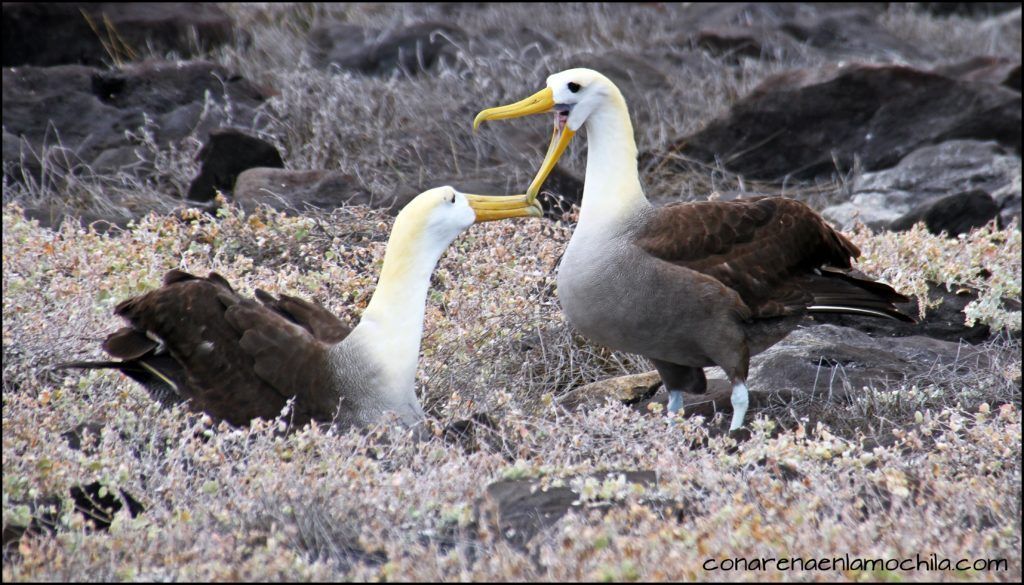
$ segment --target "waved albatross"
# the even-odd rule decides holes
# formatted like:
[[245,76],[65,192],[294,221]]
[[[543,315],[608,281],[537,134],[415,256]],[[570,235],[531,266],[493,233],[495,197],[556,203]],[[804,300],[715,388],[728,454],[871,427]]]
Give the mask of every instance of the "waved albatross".
[[216,272],[203,279],[175,269],[167,273],[161,288],[120,303],[114,312],[132,324],[111,334],[102,345],[106,352],[122,361],[70,363],[66,367],[115,368],[141,383],[156,399],[167,405],[186,401],[189,408],[241,426],[256,418],[275,419],[289,399],[295,398],[291,421],[296,427],[311,421],[334,423],[343,428],[374,423],[386,410],[396,412],[404,424],[413,425],[424,417],[414,389],[429,280],[440,257],[453,240],[473,223],[515,217],[541,217],[540,205],[524,196],[492,197],[463,194],[448,186],[422,192],[398,214],[391,232],[376,289],[357,326],[351,329],[320,304],[285,295],[276,298],[260,289],[255,293],[260,302],[241,296]]
[[857,247],[802,202],[779,197],[761,197],[732,201],[678,203],[656,208],[646,199],[638,175],[636,145],[626,103],[619,89],[604,75],[582,67],[550,75],[545,89],[515,104],[480,111],[473,124],[554,111],[554,132],[545,158],[526,195],[532,200],[575,134],[584,125],[588,131],[588,157],[579,221],[564,254],[557,278],[559,300],[569,321],[583,334],[599,344],[651,358],[669,394],[669,412],[676,413],[683,407],[683,392],[702,393],[707,389],[703,367],[721,366],[733,386],[731,431],[742,426],[749,401],[746,382],[750,357],[784,338],[808,312],[837,312],[913,321],[892,304],[909,300],[885,284],[851,275],[851,259],[861,255]]

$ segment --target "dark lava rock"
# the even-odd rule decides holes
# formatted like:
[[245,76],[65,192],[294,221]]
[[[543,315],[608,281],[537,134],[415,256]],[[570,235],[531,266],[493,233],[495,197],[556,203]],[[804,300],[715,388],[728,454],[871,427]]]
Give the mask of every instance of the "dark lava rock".
[[[262,90],[240,77],[215,64],[199,61],[177,63],[151,61],[119,70],[103,71],[91,76],[92,93],[102,102],[123,111],[143,112],[156,117],[158,140],[176,140],[190,134],[200,121],[206,94],[218,102],[231,101],[233,107],[255,108],[268,97]],[[211,121],[203,120],[209,131],[218,126]]]
[[450,24],[437,22],[421,22],[383,34],[347,24],[324,25],[311,31],[310,42],[315,62],[322,66],[335,65],[342,68],[372,75],[387,75],[399,69],[414,74],[430,70],[443,60],[453,60],[456,50],[456,43],[466,39],[466,34],[458,27]]
[[[942,294],[944,301],[940,308],[931,311],[924,322],[913,324],[881,319],[843,315],[817,314],[777,344],[752,358],[748,384],[751,391],[748,419],[759,409],[812,396],[844,398],[863,389],[907,382],[932,384],[957,383],[972,372],[991,368],[992,363],[1010,362],[1015,358],[1008,349],[1001,356],[990,346],[966,345],[960,342],[980,343],[991,339],[989,328],[983,325],[965,327],[962,308],[976,297],[972,294],[957,294],[936,286],[933,290]],[[666,405],[667,399],[656,370],[645,373],[603,380],[574,389],[559,398],[559,404],[567,408],[588,408],[609,400],[622,401],[641,413],[648,413],[651,403]],[[704,394],[684,394],[685,416],[701,416],[709,420],[718,413],[731,413],[731,386],[719,368],[707,368],[708,384]],[[903,308],[916,316],[916,303]]]
[[[74,509],[86,519],[87,525],[94,530],[104,531],[109,529],[115,514],[126,507],[132,519],[145,511],[145,507],[129,493],[124,490],[107,490],[98,480],[88,484],[71,486],[70,495],[74,503]],[[5,558],[10,547],[15,546],[25,534],[36,535],[55,532],[60,521],[62,503],[61,498],[53,495],[34,499],[26,504],[10,503],[12,512],[20,508],[28,513],[22,515],[18,513],[8,514],[5,508],[2,542]]]
[[[500,453],[505,445],[505,441],[499,429],[499,420],[484,411],[473,414],[469,419],[456,420],[446,425],[441,431],[441,436],[446,444],[461,447],[464,451],[472,453],[483,450]],[[424,439],[430,439],[434,434],[424,435]]]
[[896,231],[906,231],[919,222],[924,222],[930,232],[936,234],[944,232],[950,237],[955,237],[960,234],[966,233],[975,228],[983,226],[993,219],[998,217],[999,207],[994,199],[983,190],[972,190],[936,199],[920,205],[891,223],[890,229]]
[[289,211],[301,211],[310,207],[329,210],[345,205],[364,205],[377,208],[400,208],[409,202],[395,197],[375,199],[353,176],[339,171],[317,170],[293,170],[273,168],[251,168],[239,174],[234,186],[234,201],[248,211],[263,203],[275,209]]
[[217,190],[226,193],[233,192],[236,179],[239,174],[247,169],[259,167],[272,168],[284,168],[284,162],[279,152],[272,144],[233,128],[223,128],[212,131],[209,139],[199,152],[196,159],[201,163],[200,173],[191,183],[188,193],[188,199],[196,201],[208,201],[214,198]]
[[137,175],[147,175],[152,173],[152,166],[149,161],[145,160],[145,156],[138,147],[128,146],[121,146],[104,150],[94,158],[89,166],[96,175],[109,174],[115,174],[119,172],[124,172]]
[[917,5],[921,9],[939,16],[957,15],[962,16],[987,16],[1007,12],[1020,7],[1022,3],[1016,2],[922,2]]
[[564,214],[572,210],[573,206],[578,206],[582,203],[584,183],[582,179],[556,165],[542,184],[538,198],[542,205],[546,218],[553,220],[561,220]]
[[[541,481],[534,479],[497,481],[487,486],[485,495],[478,504],[478,510],[489,510],[493,515],[481,512],[481,517],[485,522],[495,526],[502,536],[516,546],[523,547],[541,531],[555,524],[570,510],[608,510],[616,504],[611,501],[603,500],[584,502],[580,500],[580,494],[568,487],[571,477],[560,481],[561,485],[544,488]],[[623,475],[627,482],[653,488],[657,483],[657,474],[653,471],[625,471],[594,474],[594,479],[602,482]],[[486,502],[486,507],[479,505]]]
[[924,53],[916,46],[892,34],[879,25],[875,14],[854,8],[840,12],[829,12],[812,17],[798,18],[782,24],[780,29],[797,41],[819,50],[835,58],[856,56],[867,57],[897,55],[905,59],[920,59],[925,57]]
[[3,171],[5,176],[9,176],[16,181],[23,181],[31,177],[38,177],[41,173],[41,163],[36,152],[28,141],[23,138],[10,133],[5,128],[2,135],[3,141]]
[[[915,148],[952,139],[994,140],[1021,153],[1021,94],[989,83],[967,82],[903,66],[849,66],[787,72],[765,80],[757,89],[734,105],[728,115],[713,121],[696,134],[671,142],[667,151],[709,163],[720,161],[725,168],[751,179],[779,180],[787,178],[808,179],[832,174],[849,170],[858,158],[862,169],[869,171],[892,167]],[[665,164],[682,168],[680,161],[662,159],[657,152],[640,157],[645,165]]]
[[758,59],[767,52],[767,43],[764,33],[743,27],[710,27],[701,30],[692,37],[693,45],[715,56],[730,56],[737,60],[741,57]]
[[55,495],[37,498],[27,503],[12,501],[5,504],[2,533],[2,543],[4,562],[8,561],[8,555],[17,545],[24,534],[35,535],[54,532],[59,522],[61,506],[61,498]]
[[887,384],[918,380],[941,384],[944,372],[954,375],[986,369],[993,358],[990,350],[921,336],[899,337],[873,337],[850,328],[831,325],[818,325],[797,329],[782,341],[751,359],[750,390],[760,392],[780,392],[798,395],[825,395],[841,397],[861,391],[863,387],[878,387]]
[[927,57],[920,48],[888,32],[877,20],[881,10],[877,5],[786,3],[703,3],[690,5],[682,9],[682,28],[677,43],[692,45],[717,56],[733,57],[733,62],[738,62],[741,57],[782,60],[811,50],[820,52],[831,59],[870,58],[874,60],[919,59]]
[[68,443],[69,448],[76,451],[81,451],[84,449],[87,454],[94,454],[104,428],[104,424],[93,421],[79,424],[76,428],[61,435]]
[[127,506],[130,516],[134,518],[145,511],[145,507],[127,492],[118,488],[116,496],[112,490],[105,489],[97,480],[89,484],[70,487],[70,493],[75,505],[75,509],[79,512],[99,530],[105,530],[109,528],[116,513]]
[[351,62],[357,61],[354,56],[364,51],[372,32],[364,27],[347,23],[331,23],[316,26],[310,31],[308,41],[310,52],[314,62],[322,68],[336,62],[340,67],[345,67]]
[[947,195],[979,190],[987,194],[995,201],[1002,224],[1007,225],[1020,214],[1020,178],[1021,158],[995,143],[970,140],[954,140],[919,148],[907,156],[894,167],[856,177],[849,200],[823,209],[822,215],[843,229],[850,229],[857,220],[874,229],[888,229],[891,224],[915,209]]
[[68,64],[100,65],[130,60],[148,47],[158,54],[174,51],[183,56],[192,56],[195,49],[193,29],[203,50],[229,42],[233,37],[233,26],[230,18],[219,6],[206,3],[82,3],[10,2],[3,5],[2,27],[3,35],[3,67],[28,65],[45,66]]
[[1002,83],[1005,86],[1020,92],[1022,87],[1021,80],[1021,64],[1017,64],[1014,68],[1010,70]]
[[[150,61],[109,71],[78,65],[3,68],[3,123],[5,131],[5,163],[15,156],[7,153],[8,133],[14,138],[24,140],[37,153],[48,147],[60,146],[68,151],[67,159],[76,163],[109,165],[111,153],[96,161],[107,150],[136,146],[124,133],[139,131],[149,120],[148,129],[159,144],[179,140],[196,131],[201,135],[227,122],[227,113],[221,108],[205,108],[206,95],[217,105],[230,101],[234,122],[245,125],[255,120],[255,110],[267,97],[256,86],[212,63],[197,61],[182,63]],[[121,161],[129,161],[131,153],[117,153]]]

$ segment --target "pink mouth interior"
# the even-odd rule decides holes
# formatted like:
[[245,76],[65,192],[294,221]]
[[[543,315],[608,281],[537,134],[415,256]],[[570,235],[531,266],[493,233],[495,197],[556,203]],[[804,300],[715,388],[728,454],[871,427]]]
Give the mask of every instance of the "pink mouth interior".
[[564,129],[567,123],[569,115],[569,112],[563,111],[556,111],[555,116],[555,127],[557,132],[561,133]]

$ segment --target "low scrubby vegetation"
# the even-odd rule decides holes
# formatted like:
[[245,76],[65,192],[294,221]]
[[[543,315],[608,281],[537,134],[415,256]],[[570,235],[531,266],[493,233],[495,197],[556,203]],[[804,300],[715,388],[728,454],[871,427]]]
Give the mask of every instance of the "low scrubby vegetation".
[[[100,232],[68,222],[56,231],[39,227],[13,206],[4,210],[4,524],[26,521],[41,495],[63,496],[56,536],[24,540],[5,557],[5,578],[222,579],[320,578],[559,579],[730,577],[736,573],[701,573],[701,562],[736,557],[816,557],[842,550],[856,557],[894,558],[934,552],[941,558],[1011,558],[1010,571],[971,573],[976,578],[1004,578],[1019,571],[1020,362],[1000,362],[961,404],[951,396],[915,402],[908,388],[875,388],[859,403],[833,404],[811,424],[793,424],[788,417],[759,418],[754,435],[740,450],[714,430],[724,421],[677,420],[612,404],[567,413],[549,399],[588,381],[650,369],[642,359],[590,345],[566,327],[553,291],[554,267],[570,230],[538,219],[476,226],[454,244],[437,268],[428,309],[419,377],[421,396],[437,427],[485,411],[499,420],[483,451],[473,452],[437,439],[422,446],[389,423],[368,434],[311,428],[282,437],[283,419],[236,430],[154,404],[143,390],[116,373],[51,370],[58,361],[100,357],[99,340],[118,325],[110,312],[117,300],[155,287],[167,268],[220,272],[247,295],[257,287],[315,298],[345,318],[356,319],[372,291],[391,219],[366,208],[344,208],[330,214],[289,217],[267,210],[248,215],[228,205],[214,218],[196,211],[149,216],[125,229]],[[520,550],[474,524],[474,506],[488,482],[506,477],[562,477],[616,469],[657,469],[659,484],[643,490],[601,486],[624,504],[604,517],[581,511]],[[135,519],[120,511],[108,533],[92,533],[65,494],[87,480],[135,495],[148,509]],[[922,234],[891,235],[886,263],[896,273],[910,273]],[[870,399],[873,413],[896,428],[882,447],[867,427],[852,432],[842,419],[860,415]],[[72,451],[62,435],[86,422],[103,425],[93,450]],[[976,246],[1002,237],[1004,260],[1021,254],[1016,230],[979,234]],[[937,255],[960,249],[964,241],[934,238]],[[867,262],[876,262],[873,237],[861,235]],[[950,540],[944,526],[957,526],[968,538]],[[650,501],[683,502],[682,509],[644,505]],[[778,476],[780,467],[795,470],[799,480]]]
[[[573,226],[540,219],[475,225],[450,247],[432,278],[417,387],[437,437],[421,443],[391,420],[365,432],[310,427],[283,434],[288,416],[239,429],[154,403],[143,389],[116,373],[58,369],[60,362],[101,358],[100,341],[121,325],[111,312],[116,302],[158,286],[166,270],[218,271],[246,296],[258,288],[315,299],[346,320],[356,321],[372,294],[392,219],[384,212],[354,206],[290,217],[265,208],[249,214],[224,202],[214,216],[166,197],[168,182],[182,192],[197,169],[198,137],[163,146],[141,127],[137,135],[161,181],[129,175],[97,176],[55,163],[37,181],[3,182],[3,523],[5,535],[47,515],[50,524],[4,548],[3,580],[838,580],[1020,580],[1021,572],[1020,230],[989,227],[955,240],[931,235],[919,227],[905,233],[854,232],[862,268],[929,304],[926,280],[980,291],[964,318],[993,328],[987,369],[935,371],[931,380],[905,380],[831,402],[795,403],[748,415],[753,436],[740,444],[722,432],[724,420],[676,419],[615,404],[594,404],[570,413],[554,399],[585,383],[651,369],[647,360],[590,344],[567,325],[556,302],[555,269]],[[602,46],[636,50],[674,38],[655,10],[623,23],[599,5],[498,6],[459,24],[467,28],[528,20],[551,24],[561,45],[544,54],[529,45],[503,55],[500,67],[464,52],[430,76],[379,78],[314,69],[303,54],[304,37],[315,20],[329,16],[382,27],[414,19],[411,6],[263,6],[230,7],[249,41],[210,53],[210,58],[277,90],[258,133],[279,147],[290,168],[367,169],[360,177],[374,193],[387,193],[422,173],[440,179],[481,151],[501,148],[500,130],[472,135],[469,124],[478,108],[524,97],[570,55]],[[727,74],[678,81],[661,93],[630,103],[649,122],[637,128],[641,150],[694,130],[773,72],[821,59],[809,53],[789,62],[747,60]],[[495,480],[537,477],[547,484],[572,483],[584,496],[565,519],[520,547],[489,522],[485,488]],[[909,41],[947,37],[944,58],[1019,51],[1020,39],[998,38],[964,18],[937,19],[895,6],[882,23]],[[712,571],[734,559],[830,559],[847,556],[854,559],[1003,559],[989,571],[888,568]],[[756,189],[719,168],[647,176],[652,196],[695,198],[720,191]],[[107,531],[98,531],[73,507],[71,488],[96,481],[104,494],[129,493],[146,507],[137,517],[121,509]],[[112,210],[125,219],[121,226],[67,221],[51,230],[26,217],[23,207],[58,198],[72,211]],[[495,421],[472,447],[446,439],[440,429],[483,411]],[[656,469],[655,486],[571,479],[600,471]],[[839,197],[849,176],[827,184],[804,185],[786,193],[814,203]],[[65,434],[86,424],[94,429],[74,450]],[[545,145],[540,139],[534,152],[503,153],[535,165]],[[505,167],[510,187],[528,182],[527,173]],[[564,164],[580,171],[585,152],[577,146]],[[443,19],[440,6],[414,17]]]

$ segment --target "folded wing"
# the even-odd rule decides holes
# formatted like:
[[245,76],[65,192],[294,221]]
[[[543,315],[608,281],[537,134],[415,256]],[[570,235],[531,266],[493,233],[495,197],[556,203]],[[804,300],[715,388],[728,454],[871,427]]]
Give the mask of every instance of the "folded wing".
[[758,197],[726,202],[698,202],[675,204],[658,209],[637,240],[639,246],[653,256],[710,276],[738,293],[755,318],[766,318],[796,314],[805,311],[823,311],[873,315],[908,321],[913,321],[892,304],[909,300],[888,286],[871,280],[852,270],[851,261],[860,255],[859,249],[844,236],[833,229],[814,211],[799,201],[783,198]]

